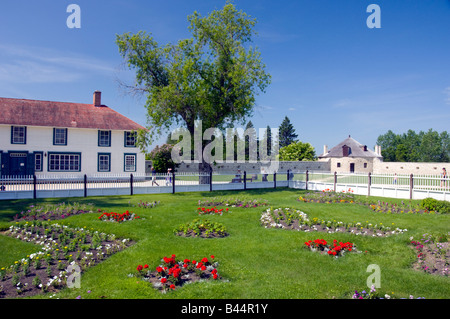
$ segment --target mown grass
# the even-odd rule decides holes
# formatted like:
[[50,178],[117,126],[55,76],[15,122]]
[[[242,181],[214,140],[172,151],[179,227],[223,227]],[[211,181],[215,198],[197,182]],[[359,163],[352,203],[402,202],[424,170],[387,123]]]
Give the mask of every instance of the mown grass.
[[[117,224],[98,221],[96,213],[74,216],[58,222],[77,227],[89,227],[135,240],[135,245],[112,256],[98,265],[87,270],[81,277],[81,289],[65,289],[58,294],[59,298],[106,298],[131,299],[147,298],[194,299],[205,298],[220,299],[224,298],[237,299],[311,299],[350,298],[354,290],[367,289],[366,282],[368,276],[367,267],[372,264],[380,265],[381,272],[381,291],[399,298],[403,297],[448,298],[450,294],[449,278],[440,277],[414,271],[410,267],[415,258],[415,251],[408,245],[410,236],[418,238],[425,233],[450,231],[450,215],[385,214],[373,212],[369,208],[353,204],[327,204],[305,203],[296,200],[304,191],[288,189],[257,190],[203,193],[188,193],[42,200],[21,200],[0,202],[0,229],[8,228],[14,215],[32,203],[53,202],[85,202],[107,211],[123,212],[127,209],[138,214],[143,219]],[[266,229],[260,226],[259,219],[265,208],[232,208],[230,213],[219,216],[208,215],[200,217],[225,224],[230,237],[209,239],[177,237],[172,233],[175,227],[199,217],[196,212],[198,199],[221,196],[240,196],[266,199],[272,207],[295,207],[314,217],[354,222],[382,223],[408,229],[407,233],[384,238],[373,238],[344,234],[308,233],[278,229]],[[147,264],[154,269],[160,262],[160,258],[172,255],[182,258],[196,259],[213,254],[220,263],[218,271],[227,281],[201,282],[188,285],[163,295],[148,284],[128,275],[135,272],[137,264]],[[349,254],[339,259],[313,253],[303,248],[304,242],[316,238],[354,242],[359,250],[367,253]],[[40,248],[0,235],[0,267],[4,267]],[[161,205],[151,209],[131,207],[140,201],[159,200]],[[44,295],[33,298],[49,298]]]

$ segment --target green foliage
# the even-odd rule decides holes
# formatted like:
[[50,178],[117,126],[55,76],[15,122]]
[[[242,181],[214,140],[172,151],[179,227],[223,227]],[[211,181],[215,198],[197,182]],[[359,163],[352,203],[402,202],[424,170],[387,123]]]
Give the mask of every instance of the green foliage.
[[433,198],[426,198],[421,201],[420,206],[421,208],[426,209],[430,211],[438,212],[442,214],[450,213],[450,202],[446,201],[437,200]]
[[295,132],[295,130],[288,117],[286,116],[282,122],[279,128],[279,147],[281,148],[289,145],[297,141],[298,140],[296,140],[298,136]]
[[315,151],[313,147],[308,143],[304,143],[299,141],[290,144],[290,145],[283,147],[279,150],[279,159],[282,161],[310,161],[314,160],[315,156]]
[[172,159],[171,153],[174,146],[169,144],[164,144],[161,146],[157,146],[148,154],[148,158],[152,161],[152,165],[157,172],[162,173],[166,172],[170,167],[173,171],[179,164],[174,163]]
[[150,35],[143,31],[133,34],[125,33],[116,37],[119,52],[126,62],[129,68],[136,71],[136,83],[130,86],[131,90],[146,95],[146,104],[149,127],[149,141],[167,130],[174,124],[182,124],[193,135],[196,120],[202,120],[204,128],[215,128],[223,129],[224,125],[236,122],[244,122],[246,117],[252,114],[255,101],[255,95],[260,91],[264,92],[270,81],[270,75],[266,73],[265,68],[257,49],[248,45],[252,40],[256,21],[245,13],[237,10],[233,4],[228,3],[220,10],[216,10],[203,18],[196,11],[188,17],[192,38],[179,40],[176,44],[159,45]]
[[226,228],[223,224],[206,220],[200,219],[196,219],[189,223],[180,225],[173,230],[176,235],[181,233],[185,235],[194,237],[201,236],[207,237],[216,236],[227,236]]
[[403,134],[395,134],[390,130],[386,133],[378,137],[377,144],[381,146],[384,161],[401,162],[450,162],[450,136],[446,131],[439,133],[431,129],[426,132],[421,131],[418,133],[412,130],[408,130],[408,132]]

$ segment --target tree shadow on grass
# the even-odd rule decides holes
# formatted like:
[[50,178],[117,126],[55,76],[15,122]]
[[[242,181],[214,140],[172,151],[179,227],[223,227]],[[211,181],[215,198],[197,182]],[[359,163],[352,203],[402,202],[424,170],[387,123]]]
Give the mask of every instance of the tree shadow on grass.
[[197,198],[208,197],[235,196],[254,196],[258,197],[282,191],[287,192],[297,193],[297,190],[293,190],[286,187],[278,188],[253,189],[241,190],[215,190],[211,192],[192,192],[168,193],[124,195],[104,196],[81,197],[59,198],[46,198],[30,199],[8,200],[0,201],[0,224],[12,222],[15,216],[28,209],[30,205],[68,203],[83,203],[85,204],[92,203],[96,209],[103,209],[112,207],[125,209],[130,208],[130,205],[136,205],[140,201],[162,200],[162,202],[180,199],[193,197]]

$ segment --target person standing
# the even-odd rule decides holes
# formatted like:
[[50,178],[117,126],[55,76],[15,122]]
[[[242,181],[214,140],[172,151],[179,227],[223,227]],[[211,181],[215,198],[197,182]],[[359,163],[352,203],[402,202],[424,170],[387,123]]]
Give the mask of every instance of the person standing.
[[446,182],[447,174],[445,166],[442,170],[441,177],[442,177],[441,182],[441,187],[446,187]]
[[168,186],[172,185],[172,170],[170,167],[167,172],[166,181],[166,186]]

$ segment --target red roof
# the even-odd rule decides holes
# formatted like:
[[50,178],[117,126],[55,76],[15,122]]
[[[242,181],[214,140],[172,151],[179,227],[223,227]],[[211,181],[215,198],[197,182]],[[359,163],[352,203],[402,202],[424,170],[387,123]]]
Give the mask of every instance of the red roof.
[[126,117],[106,106],[95,106],[91,104],[46,101],[8,98],[0,98],[0,124],[31,126],[62,127],[73,128],[85,128],[109,130],[137,130],[145,128]]

